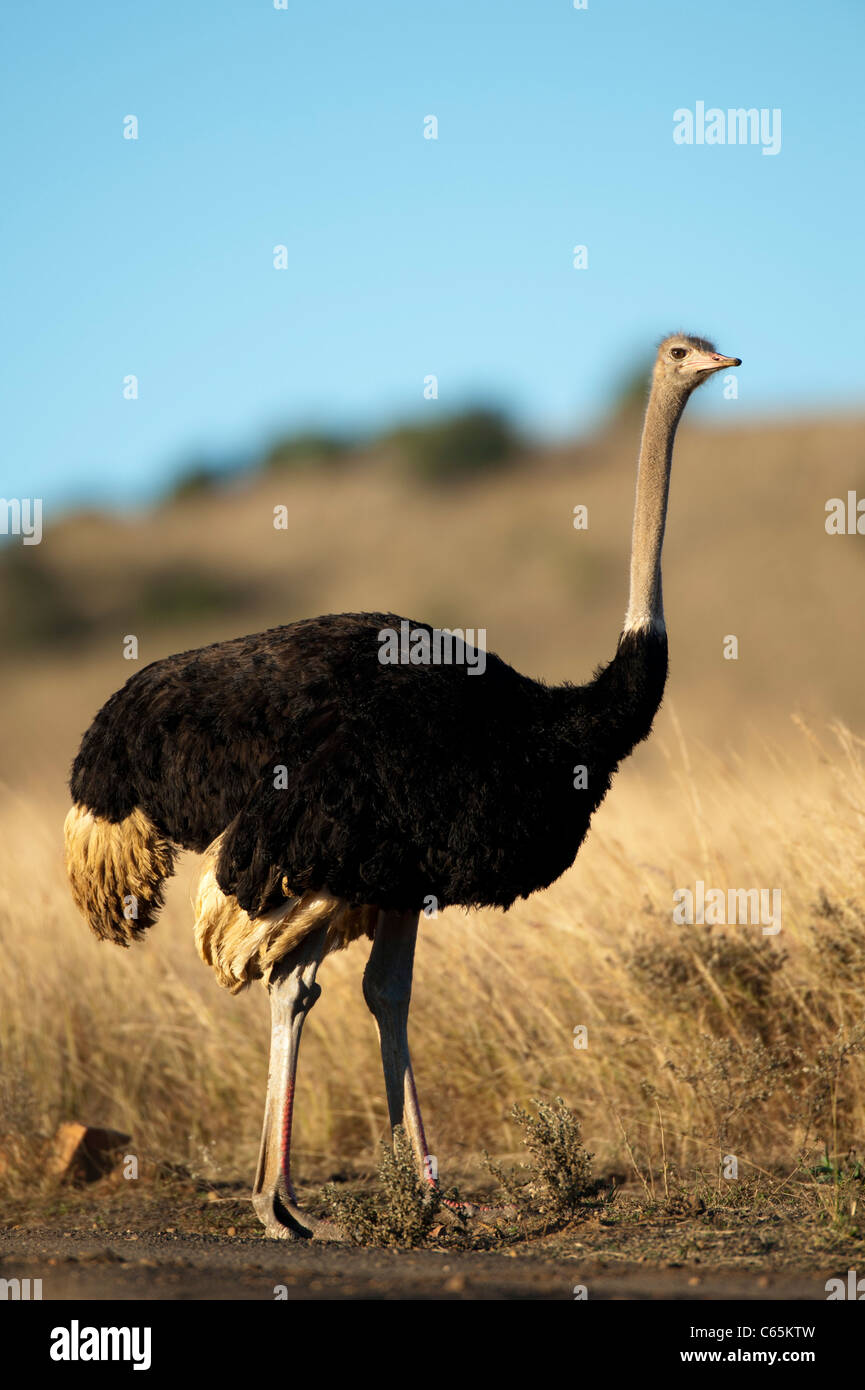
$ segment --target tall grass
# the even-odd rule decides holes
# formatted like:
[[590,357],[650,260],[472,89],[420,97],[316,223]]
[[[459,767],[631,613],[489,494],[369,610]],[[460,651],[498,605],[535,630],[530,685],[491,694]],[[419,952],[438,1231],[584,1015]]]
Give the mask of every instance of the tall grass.
[[[865,1136],[865,744],[842,726],[818,735],[801,725],[755,759],[719,758],[673,737],[663,746],[667,769],[647,779],[642,762],[622,771],[575,867],[550,889],[504,914],[447,912],[421,928],[410,1026],[416,1070],[431,1145],[444,1178],[474,1169],[484,1148],[501,1157],[514,1149],[510,1107],[537,1095],[562,1095],[580,1114],[586,1146],[606,1164],[653,1184],[662,1166],[715,1173],[725,1154],[735,1154],[744,1171],[781,1170],[862,1147]],[[19,1180],[39,1138],[70,1118],[132,1133],[139,1154],[213,1177],[252,1177],[267,1070],[267,999],[259,985],[237,999],[223,993],[193,952],[190,899],[197,861],[184,861],[162,918],[144,944],[126,952],[92,940],[69,899],[59,853],[63,804],[6,792],[0,803],[0,1145],[7,1154],[7,1183]],[[301,1056],[296,1145],[299,1175],[322,1180],[335,1169],[372,1169],[387,1125],[375,1032],[359,991],[366,950],[359,944],[326,962],[319,976],[324,991],[306,1026]],[[673,891],[699,879],[711,886],[781,888],[783,927],[773,938],[756,925],[674,926]]]

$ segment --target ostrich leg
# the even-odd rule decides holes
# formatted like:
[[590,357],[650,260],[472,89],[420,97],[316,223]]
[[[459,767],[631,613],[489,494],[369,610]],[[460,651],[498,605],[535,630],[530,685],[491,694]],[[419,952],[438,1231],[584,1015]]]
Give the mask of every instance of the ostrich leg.
[[363,979],[364,998],[376,1021],[380,1040],[391,1128],[403,1123],[412,1145],[420,1174],[433,1182],[435,1177],[429,1170],[426,1142],[412,1070],[408,1045],[407,1029],[418,918],[415,912],[380,911],[373,944]]
[[292,953],[273,968],[269,984],[272,1025],[267,1097],[259,1159],[252,1200],[256,1212],[270,1237],[286,1239],[328,1235],[327,1224],[311,1218],[299,1209],[290,1176],[290,1149],[293,1103],[299,1045],[305,1017],[322,992],[314,979],[324,951],[327,927],[323,926],[308,935]]

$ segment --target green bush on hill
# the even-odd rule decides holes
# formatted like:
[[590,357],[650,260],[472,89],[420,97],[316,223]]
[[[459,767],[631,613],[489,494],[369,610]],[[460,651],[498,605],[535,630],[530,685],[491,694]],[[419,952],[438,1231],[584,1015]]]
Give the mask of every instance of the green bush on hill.
[[349,441],[338,436],[325,433],[310,431],[288,436],[277,441],[269,450],[262,461],[261,467],[264,471],[294,469],[337,464],[351,451],[352,446]]
[[514,429],[502,412],[492,408],[476,407],[432,424],[403,426],[384,438],[382,443],[398,451],[407,470],[425,480],[433,482],[450,482],[488,472],[506,465],[519,450],[520,445]]

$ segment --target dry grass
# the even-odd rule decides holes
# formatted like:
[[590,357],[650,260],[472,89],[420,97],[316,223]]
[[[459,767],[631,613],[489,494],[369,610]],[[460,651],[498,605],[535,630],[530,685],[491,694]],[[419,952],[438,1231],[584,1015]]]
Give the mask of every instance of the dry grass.
[[[791,755],[766,748],[762,773],[681,745],[669,746],[667,774],[646,781],[635,768],[615,788],[577,865],[552,889],[506,914],[449,912],[424,926],[418,953],[412,1031],[419,1085],[443,1178],[476,1170],[480,1152],[513,1153],[510,1107],[537,1095],[562,1095],[581,1117],[584,1139],[600,1167],[620,1167],[657,1198],[675,1178],[698,1171],[720,1192],[719,1163],[733,1153],[742,1176],[814,1166],[839,1202],[855,1201],[856,1183],[839,1198],[844,1153],[862,1147],[865,1130],[865,1055],[862,1030],[865,953],[865,771],[862,741],[838,727],[821,741],[801,727]],[[267,999],[259,988],[235,999],[220,991],[191,948],[190,857],[146,943],[127,952],[92,940],[71,906],[59,859],[61,809],[6,795],[0,831],[0,1031],[5,1129],[26,1161],[28,1144],[66,1118],[107,1124],[135,1135],[135,1150],[151,1161],[179,1163],[203,1177],[239,1177],[253,1170],[266,1071]],[[323,967],[323,995],[306,1028],[301,1063],[297,1148],[300,1171],[319,1178],[335,1167],[371,1168],[387,1125],[374,1029],[359,992],[365,950],[356,946]],[[700,878],[713,885],[781,887],[784,925],[778,937],[763,937],[759,926],[673,926],[672,893]],[[588,1047],[573,1047],[575,1026],[588,1028]]]
[[[450,912],[422,926],[411,1033],[428,1134],[445,1184],[477,1178],[483,1149],[511,1162],[518,1144],[509,1116],[513,1105],[560,1094],[576,1111],[597,1171],[627,1174],[647,1202],[667,1200],[684,1178],[731,1202],[762,1175],[812,1171],[813,1187],[833,1219],[849,1214],[861,1185],[854,1155],[865,1146],[865,780],[861,739],[829,721],[837,714],[860,727],[862,538],[825,536],[824,501],[865,480],[865,422],[847,419],[708,431],[686,425],[678,447],[664,572],[672,658],[669,694],[652,739],[624,766],[575,867],[547,892],[503,915]],[[437,623],[487,626],[489,645],[527,673],[580,680],[613,651],[624,604],[636,440],[631,431],[528,460],[524,467],[451,490],[418,488],[369,459],[334,477],[259,477],[232,495],[190,500],[133,519],[69,518],[15,564],[24,599],[63,593],[72,625],[55,640],[12,648],[0,671],[0,1077],[0,1124],[10,1189],[22,1185],[42,1136],[73,1117],[131,1133],[144,1159],[204,1176],[249,1179],[254,1169],[267,1067],[268,1009],[263,989],[232,998],[219,990],[193,950],[191,892],[199,866],[185,856],[162,917],[144,944],[127,952],[92,941],[72,905],[59,858],[66,772],[81,734],[100,704],[135,669],[121,658],[124,634],[139,635],[142,660],[315,612],[388,608]],[[302,1049],[296,1142],[298,1173],[320,1182],[335,1169],[371,1173],[387,1126],[375,1032],[359,991],[366,949],[357,945],[326,963]],[[709,886],[782,889],[783,928],[674,926],[672,893],[701,879]],[[724,1154],[738,1157],[740,1186],[718,1177]],[[589,505],[590,530],[573,532],[574,504]],[[276,503],[290,506],[290,531],[272,529]],[[722,659],[725,634],[739,635],[739,661]],[[588,1047],[574,1049],[575,1027],[588,1029]],[[5,589],[1,601],[17,613],[15,592]]]

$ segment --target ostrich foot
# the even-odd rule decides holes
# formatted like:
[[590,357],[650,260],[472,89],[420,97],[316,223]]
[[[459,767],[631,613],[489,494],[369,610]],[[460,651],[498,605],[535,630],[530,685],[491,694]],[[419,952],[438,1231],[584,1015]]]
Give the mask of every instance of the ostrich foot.
[[269,1194],[260,1192],[254,1194],[252,1199],[254,1208],[268,1238],[284,1240],[301,1240],[312,1239],[338,1242],[345,1238],[340,1228],[333,1222],[313,1216],[299,1207],[294,1200],[286,1200],[277,1193]]

